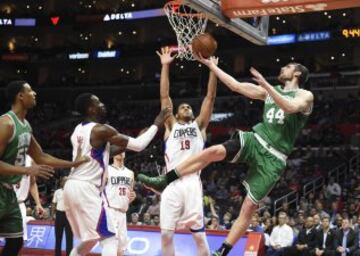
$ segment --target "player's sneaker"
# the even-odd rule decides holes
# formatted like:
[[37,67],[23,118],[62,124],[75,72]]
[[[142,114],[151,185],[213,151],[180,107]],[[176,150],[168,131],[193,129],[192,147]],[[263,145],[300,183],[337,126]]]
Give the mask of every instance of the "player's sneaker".
[[167,179],[165,175],[161,175],[156,177],[150,177],[146,175],[142,174],[140,174],[137,176],[137,180],[141,182],[148,187],[160,192],[164,190],[168,184],[167,181]]

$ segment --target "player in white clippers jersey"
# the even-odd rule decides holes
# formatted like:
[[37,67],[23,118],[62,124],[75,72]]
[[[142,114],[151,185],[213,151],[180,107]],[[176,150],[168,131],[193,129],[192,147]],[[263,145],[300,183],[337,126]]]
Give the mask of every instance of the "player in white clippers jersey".
[[[36,182],[36,178],[34,176],[24,175],[23,174],[22,178],[18,184],[14,185],[14,189],[18,200],[19,206],[21,212],[23,224],[23,229],[24,231],[23,238],[25,242],[27,239],[27,219],[25,201],[27,200],[29,191],[35,202],[35,210],[38,216],[41,216],[44,212],[44,210],[41,204],[39,196],[38,189]],[[29,167],[33,165],[33,161],[29,155],[26,155],[25,162],[25,167]]]
[[129,137],[119,133],[116,129],[109,125],[105,124],[106,113],[106,109],[104,105],[97,96],[89,93],[83,93],[77,97],[75,104],[77,110],[81,113],[84,118],[83,122],[76,126],[71,138],[73,149],[73,158],[86,156],[90,157],[90,161],[72,170],[66,183],[64,189],[64,201],[65,211],[75,237],[76,237],[82,242],[71,251],[71,256],[80,255],[86,255],[99,240],[102,240],[102,255],[111,256],[117,254],[117,243],[115,237],[115,230],[104,209],[101,194],[103,189],[105,172],[107,171],[110,153],[117,154],[127,149],[135,151],[141,151],[147,146],[156,134],[159,127],[164,124],[164,120],[170,115],[170,109],[162,110],[155,120],[153,125],[144,133],[136,138]]
[[126,250],[127,246],[128,239],[127,234],[127,224],[126,213],[128,209],[130,203],[135,199],[136,195],[133,190],[134,182],[134,175],[133,171],[124,166],[125,152],[113,156],[113,164],[108,166],[108,173],[104,196],[106,201],[107,211],[115,226],[116,230],[116,236],[118,240],[118,256],[122,256]]
[[[162,253],[166,256],[171,256],[175,255],[173,239],[175,229],[180,228],[190,229],[197,246],[197,255],[206,256],[210,254],[205,233],[203,213],[203,201],[202,184],[200,178],[200,170],[196,174],[182,178],[170,185],[162,192],[160,210],[160,223],[162,238]],[[207,94],[203,101],[199,116],[195,119],[190,105],[185,103],[179,105],[175,116],[172,114],[165,124],[166,129],[164,138],[166,143],[165,158],[168,172],[182,162],[191,156],[203,150],[206,137],[206,129],[209,123],[212,112],[216,94],[217,80],[215,75],[211,72],[209,77]],[[169,48],[167,47],[161,49],[161,53],[157,52],[160,58],[162,66],[161,75],[160,87],[161,107],[172,106],[172,102],[169,93],[169,66],[174,59]],[[217,59],[213,60],[217,65]]]

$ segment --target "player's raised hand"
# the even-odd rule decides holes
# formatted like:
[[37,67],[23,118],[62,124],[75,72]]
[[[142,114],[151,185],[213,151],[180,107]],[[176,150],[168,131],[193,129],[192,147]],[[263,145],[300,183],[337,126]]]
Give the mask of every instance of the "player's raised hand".
[[252,66],[250,69],[250,73],[254,76],[253,77],[252,79],[257,82],[260,86],[265,87],[269,85],[268,83],[261,73],[254,68]]
[[201,63],[209,67],[209,69],[212,65],[217,66],[218,64],[218,62],[219,58],[214,56],[211,56],[211,57],[207,59],[202,56],[201,53],[195,54],[197,53],[193,53],[195,59]]
[[211,56],[210,59],[211,62],[217,66],[219,61],[219,58],[214,56]]
[[167,119],[171,116],[172,112],[172,108],[168,107],[167,107],[163,109],[162,109],[155,119],[154,121],[154,125],[158,126],[156,127],[161,127]]
[[54,173],[54,169],[50,166],[46,165],[33,165],[29,167],[25,167],[28,169],[28,175],[33,176],[40,177],[46,179],[48,179],[52,177]]
[[160,58],[162,66],[163,65],[168,65],[175,59],[177,55],[176,54],[172,55],[173,52],[170,47],[166,46],[166,47],[161,48],[161,53],[158,51],[156,51],[156,53]]

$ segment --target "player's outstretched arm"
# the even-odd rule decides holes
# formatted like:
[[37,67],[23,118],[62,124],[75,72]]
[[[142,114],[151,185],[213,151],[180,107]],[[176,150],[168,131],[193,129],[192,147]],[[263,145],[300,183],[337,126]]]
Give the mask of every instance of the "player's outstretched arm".
[[155,119],[153,124],[147,131],[140,135],[136,138],[130,137],[120,133],[113,127],[109,125],[97,125],[93,128],[92,135],[92,146],[99,147],[108,142],[113,145],[117,146],[118,154],[126,149],[138,152],[146,148],[151,141],[155,136],[158,130],[164,123],[169,117],[172,112],[172,108],[166,108],[162,109]]
[[216,57],[210,57],[210,59],[206,59],[201,57],[202,56],[196,56],[196,59],[200,62],[209,67],[210,70],[215,73],[215,74],[218,78],[223,83],[231,90],[247,97],[253,99],[265,100],[267,93],[266,95],[266,90],[265,90],[261,87],[251,83],[244,82],[240,82],[225,72],[211,61],[211,59]]
[[67,168],[76,167],[84,163],[89,161],[89,157],[83,156],[79,158],[74,161],[73,162],[57,158],[51,155],[44,152],[43,151],[40,145],[37,141],[34,136],[32,136],[30,145],[28,153],[37,164],[42,164],[54,167],[55,168]]
[[129,197],[129,203],[132,203],[136,198],[136,191],[135,193],[134,188],[135,180],[134,173],[135,172],[131,171],[131,187]]
[[41,203],[39,195],[38,188],[36,181],[36,177],[32,176],[31,178],[30,176],[30,193],[33,199],[34,199],[35,205],[35,209],[38,216],[42,216],[45,211],[42,206]]
[[294,98],[288,98],[283,96],[276,91],[273,86],[270,85],[262,75],[262,74],[253,68],[249,69],[253,76],[253,79],[263,88],[267,91],[267,92],[273,99],[276,104],[286,113],[298,113],[311,114],[314,98],[313,94],[309,91],[300,89],[297,92]]
[[[217,78],[214,72],[211,71],[209,75],[208,85],[207,90],[207,94],[203,100],[199,116],[195,119],[198,124],[201,131],[202,130],[206,129],[210,121],[211,116],[213,111],[216,94],[217,86]],[[211,61],[213,61],[216,66],[218,63],[218,58],[212,58]]]
[[[161,109],[167,108],[168,107],[173,108],[173,104],[170,95],[169,90],[170,84],[169,77],[170,69],[170,65],[173,61],[175,59],[176,55],[172,56],[171,51],[169,47],[163,47],[162,49],[161,47],[161,52],[157,51],[156,50],[156,54],[160,57],[161,64],[162,66],[161,70],[160,85],[160,93]],[[165,127],[170,129],[173,123],[175,123],[175,118],[172,114],[171,116],[165,124],[167,126]]]

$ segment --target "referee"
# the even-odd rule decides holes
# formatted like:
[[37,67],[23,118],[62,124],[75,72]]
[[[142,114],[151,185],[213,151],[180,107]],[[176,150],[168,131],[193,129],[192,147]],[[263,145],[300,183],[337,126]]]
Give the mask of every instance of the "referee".
[[[66,255],[69,256],[71,251],[73,247],[73,234],[69,223],[66,217],[63,200],[63,190],[67,177],[63,177],[60,181],[60,188],[55,191],[52,202],[52,215],[55,219],[55,256],[61,256],[61,246],[63,234],[65,228],[66,242]],[[55,212],[56,209],[56,214]]]

